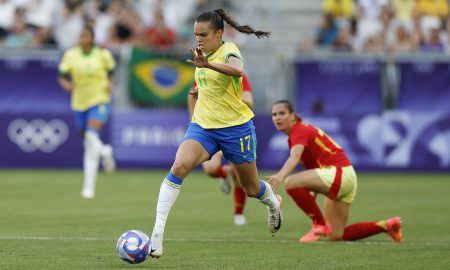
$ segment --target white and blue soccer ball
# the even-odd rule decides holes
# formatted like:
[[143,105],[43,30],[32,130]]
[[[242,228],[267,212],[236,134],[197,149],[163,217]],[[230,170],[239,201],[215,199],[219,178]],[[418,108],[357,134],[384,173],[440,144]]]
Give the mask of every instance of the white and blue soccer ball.
[[121,235],[117,241],[116,250],[121,259],[130,264],[135,264],[143,262],[149,255],[150,241],[149,237],[143,232],[138,230],[128,230]]

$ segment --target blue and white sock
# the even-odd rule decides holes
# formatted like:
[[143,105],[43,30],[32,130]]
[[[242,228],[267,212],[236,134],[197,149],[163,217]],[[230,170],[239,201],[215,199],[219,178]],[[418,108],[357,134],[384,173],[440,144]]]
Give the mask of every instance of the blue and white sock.
[[161,185],[156,211],[156,219],[154,228],[154,232],[158,233],[163,234],[166,222],[171,208],[178,196],[182,185],[183,180],[171,173],[169,173],[163,181]]
[[270,208],[272,208],[278,206],[279,203],[269,183],[266,182],[262,180],[258,181],[260,182],[261,188],[256,198],[261,202]]

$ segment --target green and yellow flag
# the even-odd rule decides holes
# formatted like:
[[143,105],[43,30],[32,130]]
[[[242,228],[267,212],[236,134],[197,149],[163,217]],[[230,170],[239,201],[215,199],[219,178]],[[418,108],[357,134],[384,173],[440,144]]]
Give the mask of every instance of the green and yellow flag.
[[133,48],[132,54],[129,66],[130,73],[129,80],[131,98],[139,105],[161,107],[161,106],[182,107],[186,106],[187,95],[194,81],[194,74],[195,68],[186,62],[184,57],[180,55],[167,53],[163,54],[154,53],[147,50],[137,48]]

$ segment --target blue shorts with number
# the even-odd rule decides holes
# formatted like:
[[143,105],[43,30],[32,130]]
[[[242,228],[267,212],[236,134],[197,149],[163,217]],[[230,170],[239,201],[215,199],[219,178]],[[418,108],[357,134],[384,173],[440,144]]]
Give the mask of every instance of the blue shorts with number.
[[235,164],[240,164],[246,162],[252,162],[256,160],[256,137],[254,123],[250,120],[249,122],[236,126],[214,129],[205,129],[195,123],[190,123],[183,139],[184,140],[192,139],[200,143],[210,155],[210,158],[217,152],[221,150],[226,160],[227,160]]
[[111,108],[110,104],[101,104],[92,107],[85,111],[74,111],[75,123],[78,128],[82,130],[86,130],[89,120],[94,119],[99,121],[103,123],[103,124],[107,123],[109,116]]

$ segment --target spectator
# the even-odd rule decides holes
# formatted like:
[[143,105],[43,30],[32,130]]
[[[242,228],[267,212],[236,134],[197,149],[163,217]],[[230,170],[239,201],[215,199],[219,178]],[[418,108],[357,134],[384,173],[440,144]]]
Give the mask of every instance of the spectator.
[[353,51],[352,41],[350,31],[348,27],[343,27],[340,31],[336,40],[332,43],[331,47],[332,51],[337,52],[349,53]]
[[414,0],[392,0],[391,6],[394,19],[394,20],[399,22],[400,23],[412,24],[413,22],[413,17],[415,16],[416,10],[416,1]]
[[328,47],[330,45],[335,41],[338,35],[339,31],[339,29],[334,20],[334,18],[332,14],[324,14],[322,17],[321,23],[320,25],[317,33],[315,42],[316,46]]
[[441,41],[440,37],[440,33],[438,28],[432,28],[425,36],[421,43],[421,44],[420,48],[422,52],[435,52],[440,53],[444,52],[445,46],[443,42]]
[[151,47],[156,48],[161,50],[167,49],[174,45],[176,41],[176,35],[174,31],[169,27],[167,25],[164,19],[163,11],[160,9],[155,11],[154,16],[155,19],[153,25],[147,29],[147,35],[148,43]]
[[444,20],[449,13],[449,5],[447,1],[448,0],[417,0],[417,11],[420,17],[421,16],[431,16],[441,18],[439,19]]
[[13,49],[21,48],[25,48],[31,46],[32,42],[32,36],[31,32],[27,28],[24,20],[20,17],[16,17],[12,31],[7,37],[5,42],[5,46],[8,48],[15,48]]
[[76,46],[78,43],[78,39],[81,33],[84,23],[83,15],[81,7],[81,1],[77,0],[65,0],[65,4],[63,7],[59,7],[60,11],[56,13],[60,16],[56,16],[55,29],[55,38],[57,42],[59,48],[63,49],[67,49]]
[[395,23],[392,27],[392,31],[386,39],[386,44],[390,52],[395,53],[411,53],[416,51],[418,46],[419,40],[419,35],[415,32],[413,27],[409,24],[405,23]]
[[11,1],[7,0],[0,0],[0,29],[3,29],[3,31],[8,31],[13,27],[15,15],[15,7],[14,5]]
[[353,19],[354,15],[354,4],[353,0],[325,0],[322,6],[322,12],[325,14],[332,14],[335,19],[337,19],[339,26],[342,20],[347,23],[348,23]]

